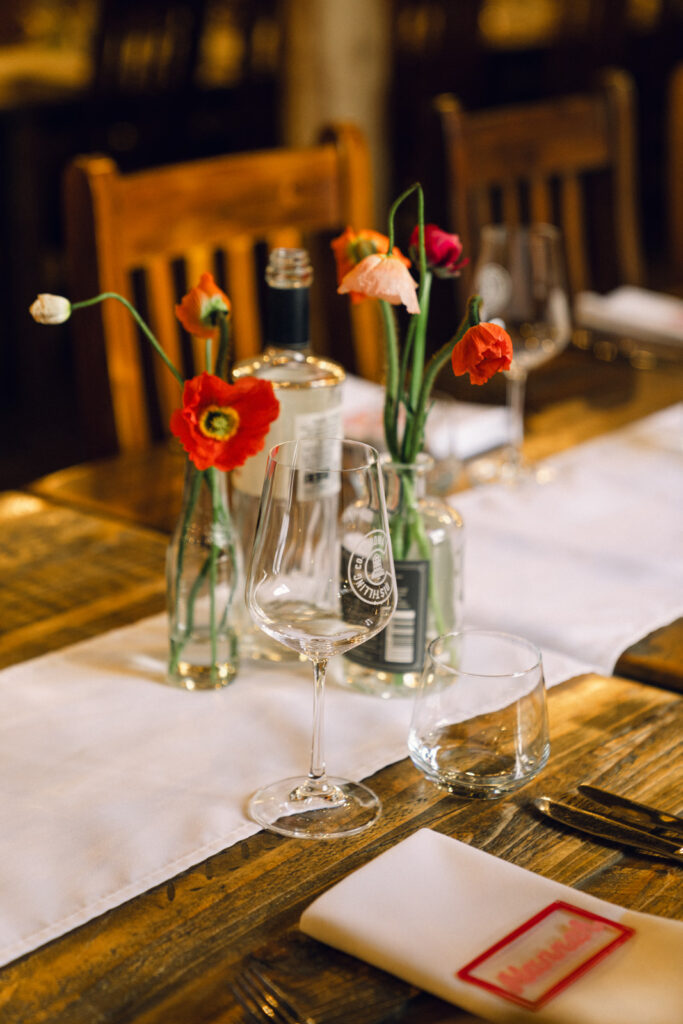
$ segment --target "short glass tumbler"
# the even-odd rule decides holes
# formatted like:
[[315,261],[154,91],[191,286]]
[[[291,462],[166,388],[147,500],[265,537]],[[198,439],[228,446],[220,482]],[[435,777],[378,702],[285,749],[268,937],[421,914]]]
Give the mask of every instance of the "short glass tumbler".
[[437,637],[428,647],[426,661],[414,702],[408,745],[412,761],[429,779],[456,795],[489,798],[500,797],[521,787],[545,766],[550,753],[545,684],[540,650],[525,639],[504,633],[468,629]]

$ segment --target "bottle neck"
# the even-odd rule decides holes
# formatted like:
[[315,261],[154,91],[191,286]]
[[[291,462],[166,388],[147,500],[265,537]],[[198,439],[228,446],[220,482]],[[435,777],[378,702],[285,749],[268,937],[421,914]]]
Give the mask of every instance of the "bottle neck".
[[304,355],[309,353],[310,348],[309,325],[309,289],[305,287],[282,288],[270,286],[268,292],[266,332],[266,341],[269,348],[301,352]]
[[308,354],[310,346],[309,323],[309,294],[313,276],[309,256],[306,250],[297,248],[275,248],[270,254],[265,276],[268,287],[266,319],[266,348]]

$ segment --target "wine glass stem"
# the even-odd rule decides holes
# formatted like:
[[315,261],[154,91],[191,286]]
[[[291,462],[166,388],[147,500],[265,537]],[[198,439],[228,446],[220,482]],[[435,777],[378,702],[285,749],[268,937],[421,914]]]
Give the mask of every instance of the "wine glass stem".
[[323,751],[324,721],[324,699],[327,658],[313,662],[314,679],[313,726],[309,778],[316,781],[324,780],[326,769]]
[[526,381],[527,377],[526,373],[518,373],[506,376],[506,399],[509,417],[509,430],[508,460],[516,469],[522,464],[522,449],[524,437],[524,412]]

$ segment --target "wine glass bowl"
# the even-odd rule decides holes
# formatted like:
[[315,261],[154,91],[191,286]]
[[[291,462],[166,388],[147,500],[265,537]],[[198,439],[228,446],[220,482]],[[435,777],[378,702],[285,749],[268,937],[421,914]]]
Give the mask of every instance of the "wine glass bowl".
[[525,471],[522,453],[525,384],[529,372],[558,355],[568,344],[571,332],[569,306],[561,234],[556,227],[546,224],[533,224],[528,226],[487,225],[482,228],[480,249],[473,274],[474,289],[482,298],[481,319],[502,325],[510,336],[514,346],[511,367],[506,372],[506,397],[509,419],[509,442],[495,474],[509,480],[518,479]]
[[327,775],[323,755],[323,698],[327,660],[364,642],[386,626],[396,606],[396,586],[379,460],[376,450],[360,442],[321,438],[283,442],[269,453],[246,589],[247,605],[256,624],[269,635],[309,659],[314,665],[314,718],[309,775],[270,784],[252,797],[249,807],[251,816],[261,825],[281,834],[309,838],[327,838],[359,832],[377,819],[381,809],[378,798],[361,784]]

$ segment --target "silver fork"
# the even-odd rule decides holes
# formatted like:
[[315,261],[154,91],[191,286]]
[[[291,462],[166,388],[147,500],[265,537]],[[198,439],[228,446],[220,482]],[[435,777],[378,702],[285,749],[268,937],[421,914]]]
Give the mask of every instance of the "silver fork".
[[256,965],[244,967],[230,987],[237,1001],[253,1020],[262,1024],[316,1024],[315,1019],[299,1012],[277,984],[263,974]]

